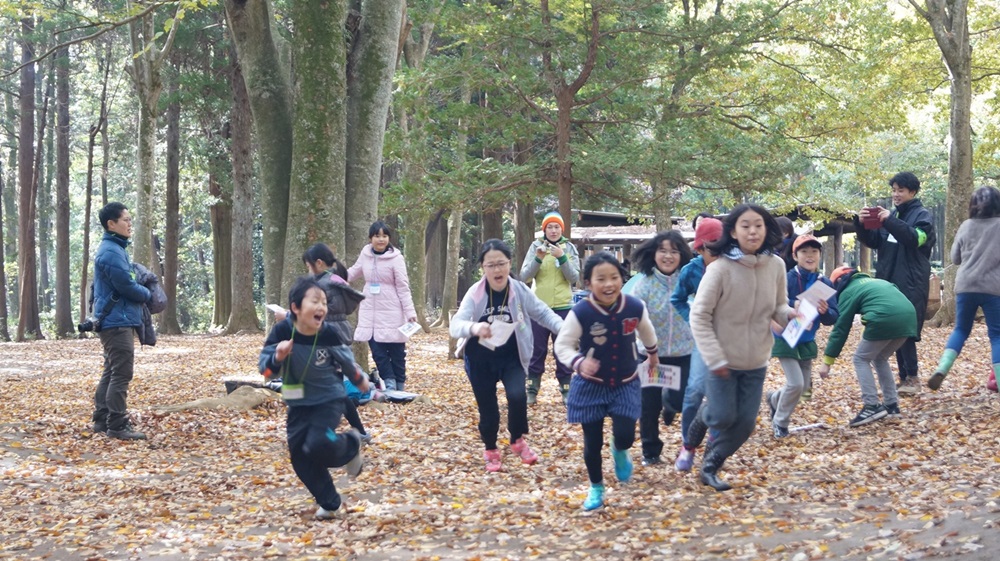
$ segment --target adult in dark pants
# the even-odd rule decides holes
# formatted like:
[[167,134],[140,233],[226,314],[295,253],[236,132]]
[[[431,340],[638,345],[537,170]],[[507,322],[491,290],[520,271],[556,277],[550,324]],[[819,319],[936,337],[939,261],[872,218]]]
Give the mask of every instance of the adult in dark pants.
[[[564,223],[560,214],[554,211],[546,214],[542,221],[543,236],[532,243],[523,261],[520,277],[522,282],[533,285],[534,294],[564,320],[573,305],[573,286],[579,280],[580,262],[577,248],[567,238],[563,237]],[[535,404],[540,387],[550,341],[554,343],[557,333],[551,331],[535,321],[532,325],[533,335],[533,352],[529,366],[527,392],[529,405]],[[556,359],[556,376],[564,404],[568,392],[572,371]]]
[[[917,314],[917,335],[909,338],[895,353],[899,372],[898,393],[903,396],[917,394],[919,390],[916,343],[920,340],[929,292],[930,264],[930,254],[936,239],[932,215],[916,196],[920,188],[920,181],[912,172],[900,172],[888,180],[892,190],[893,211],[880,206],[861,210],[854,220],[858,238],[864,245],[876,251],[877,255],[875,270],[876,278],[886,280],[896,285],[913,305]],[[867,222],[870,229],[864,228]]]
[[126,249],[132,234],[132,218],[125,205],[119,202],[111,202],[99,211],[99,219],[105,232],[94,259],[94,299],[93,310],[100,326],[99,334],[103,349],[104,368],[95,393],[95,407],[92,419],[94,432],[105,433],[111,437],[124,440],[146,439],[145,434],[134,429],[128,417],[126,407],[128,389],[134,373],[134,331],[142,326],[143,307],[150,298],[150,290],[137,283]]

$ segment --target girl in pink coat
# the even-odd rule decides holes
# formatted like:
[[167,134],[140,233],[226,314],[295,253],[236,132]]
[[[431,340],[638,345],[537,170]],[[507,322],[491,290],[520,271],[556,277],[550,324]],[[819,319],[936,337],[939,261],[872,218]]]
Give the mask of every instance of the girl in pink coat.
[[368,343],[380,377],[384,380],[387,390],[404,390],[406,378],[405,365],[406,354],[405,345],[407,338],[398,328],[405,324],[416,321],[416,313],[412,298],[403,255],[391,244],[392,229],[382,221],[376,221],[369,228],[370,243],[362,249],[356,263],[348,269],[348,282],[361,278],[365,280],[363,292],[365,297],[360,306],[354,340]]

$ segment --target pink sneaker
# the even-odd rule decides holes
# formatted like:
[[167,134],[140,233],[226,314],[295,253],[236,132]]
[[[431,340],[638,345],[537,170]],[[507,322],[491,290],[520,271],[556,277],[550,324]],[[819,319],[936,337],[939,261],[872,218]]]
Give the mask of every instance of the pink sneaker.
[[489,472],[499,472],[502,468],[501,458],[499,449],[495,449],[491,450],[485,450],[483,455],[486,463],[486,470]]
[[511,444],[511,451],[520,457],[523,463],[530,465],[535,464],[538,460],[538,456],[533,452],[525,441],[523,437]]

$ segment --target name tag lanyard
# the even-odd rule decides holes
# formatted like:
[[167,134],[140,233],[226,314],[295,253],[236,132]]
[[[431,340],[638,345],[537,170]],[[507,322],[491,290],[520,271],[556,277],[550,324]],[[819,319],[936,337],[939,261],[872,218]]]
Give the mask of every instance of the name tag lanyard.
[[[311,365],[318,339],[318,332],[314,337],[313,343],[307,363],[296,385],[302,385]],[[291,361],[290,357],[282,366],[281,372],[282,374],[282,380],[287,380],[294,384],[295,380],[286,376],[286,372],[291,370],[290,365]],[[294,342],[295,328],[293,324],[292,336],[291,338]]]

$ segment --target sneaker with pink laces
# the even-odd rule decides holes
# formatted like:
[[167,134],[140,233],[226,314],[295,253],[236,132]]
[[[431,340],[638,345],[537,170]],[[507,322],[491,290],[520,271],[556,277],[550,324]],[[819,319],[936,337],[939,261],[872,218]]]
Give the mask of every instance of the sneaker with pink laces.
[[489,472],[499,472],[502,468],[502,464],[499,449],[495,449],[491,450],[485,450],[483,455],[486,463],[486,470]]
[[533,452],[525,441],[523,437],[511,444],[511,449],[513,453],[519,456],[524,464],[532,465],[538,461],[538,456]]

